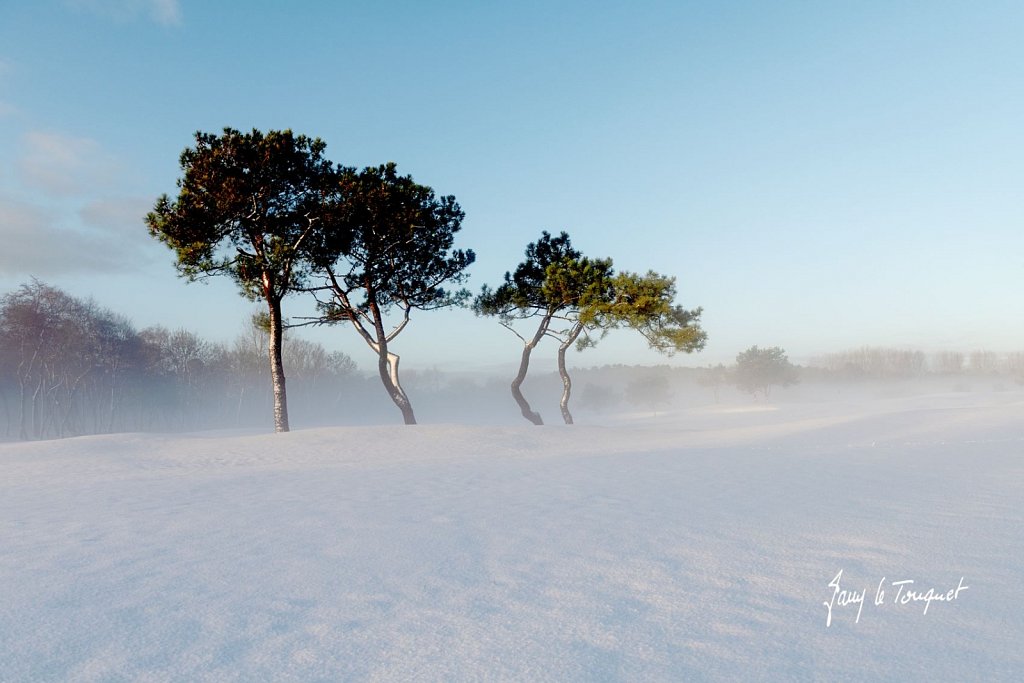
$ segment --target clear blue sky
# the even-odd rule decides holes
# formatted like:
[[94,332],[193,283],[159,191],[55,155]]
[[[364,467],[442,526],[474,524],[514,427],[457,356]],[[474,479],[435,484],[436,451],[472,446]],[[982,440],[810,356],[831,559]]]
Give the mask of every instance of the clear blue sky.
[[[656,270],[678,276],[681,304],[705,307],[706,352],[674,361],[685,365],[727,361],[751,344],[784,346],[794,360],[862,344],[934,349],[1024,350],[1024,2],[681,2],[202,2],[198,0],[9,0],[0,7],[0,292],[34,276],[129,315],[139,327],[161,323],[226,341],[235,337],[251,309],[228,283],[190,285],[176,277],[170,252],[147,237],[142,218],[158,194],[174,191],[178,156],[196,130],[288,128],[325,139],[330,157],[351,166],[393,161],[419,181],[458,198],[467,214],[460,244],[479,253],[469,286],[496,282],[541,230],[567,230],[585,254],[613,257],[619,269]],[[513,363],[519,342],[495,323],[455,312],[419,315],[397,346],[407,367]],[[581,364],[662,362],[639,341],[622,332],[574,361]],[[369,352],[349,329],[334,329],[312,336],[365,362]]]

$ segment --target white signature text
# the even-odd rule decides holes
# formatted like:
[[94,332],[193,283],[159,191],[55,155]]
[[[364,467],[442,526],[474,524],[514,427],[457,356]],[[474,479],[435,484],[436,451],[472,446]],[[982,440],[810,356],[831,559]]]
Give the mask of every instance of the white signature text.
[[[915,579],[903,579],[886,583],[886,577],[882,577],[877,585],[873,600],[874,607],[883,607],[886,603],[887,588],[892,596],[888,604],[903,606],[913,603],[924,603],[923,614],[927,615],[933,602],[951,602],[958,599],[961,592],[970,589],[964,582],[964,577],[961,577],[956,587],[945,590],[930,587],[925,590],[916,586]],[[842,586],[843,569],[827,584],[831,591],[830,599],[823,603],[827,611],[826,628],[831,626],[833,614],[842,608],[857,608],[854,623],[859,623],[863,610],[869,587],[865,587],[861,590]]]

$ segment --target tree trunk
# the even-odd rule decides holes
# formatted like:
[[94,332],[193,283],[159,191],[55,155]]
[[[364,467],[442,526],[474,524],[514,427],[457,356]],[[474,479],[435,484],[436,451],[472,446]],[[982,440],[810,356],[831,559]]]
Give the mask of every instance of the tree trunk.
[[[383,384],[389,396],[402,413],[404,424],[409,425],[417,424],[410,401],[401,386],[398,371],[400,357],[396,354],[390,352],[388,348],[388,336],[384,329],[383,315],[377,303],[376,291],[371,283],[367,280],[366,287],[369,310],[373,323],[375,342],[365,333],[364,338],[378,354],[378,371]],[[353,317],[353,323],[359,325]]]
[[236,413],[236,426],[241,425],[241,416],[245,391],[245,380],[243,376],[242,382],[240,386],[239,398]]
[[[115,421],[118,416],[118,405],[119,401],[118,384],[118,378],[121,367],[121,358],[119,354],[114,360],[111,369],[111,387],[109,409],[109,419],[107,429],[108,433],[114,433]],[[123,428],[125,423],[124,419],[119,420]]]
[[75,399],[82,380],[90,371],[87,370],[77,377],[68,391],[65,410],[60,423],[59,431],[61,438],[75,431],[71,422],[71,418],[75,403]]
[[27,388],[24,379],[19,378],[20,384],[20,403],[19,426],[19,440],[28,440],[28,426],[27,421],[28,417],[27,394]]
[[400,357],[388,351],[386,341],[378,342],[378,368],[381,379],[389,395],[402,414],[404,424],[409,425],[417,424],[411,403],[400,384],[398,372]]
[[532,351],[543,337],[550,323],[551,315],[545,315],[532,339],[525,343],[518,372],[511,385],[512,394],[521,411],[522,416],[535,425],[539,426],[544,424],[540,414],[532,410],[529,403],[521,391],[521,387],[527,376]]
[[279,433],[289,431],[289,422],[287,404],[286,381],[284,372],[282,356],[283,338],[283,322],[281,312],[281,298],[270,298],[268,302],[270,319],[270,330],[269,350],[270,366],[273,386],[275,431]]
[[581,324],[577,323],[571,330],[568,336],[559,347],[558,356],[558,368],[563,384],[563,390],[560,405],[561,411],[565,424],[570,425],[574,424],[572,415],[569,409],[569,401],[571,396],[572,382],[566,368],[565,356],[568,348],[576,341],[583,329]]
[[33,438],[37,440],[42,438],[41,426],[42,418],[41,397],[41,392],[44,385],[44,379],[41,374],[32,396],[32,430]]
[[6,428],[4,434],[8,437],[12,434],[12,421],[11,414],[7,399],[6,392],[0,390],[0,399],[2,399],[6,420]]

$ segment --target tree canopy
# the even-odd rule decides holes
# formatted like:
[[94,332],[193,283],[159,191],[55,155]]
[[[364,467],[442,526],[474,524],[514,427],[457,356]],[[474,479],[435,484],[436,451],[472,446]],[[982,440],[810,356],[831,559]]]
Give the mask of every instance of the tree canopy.
[[[408,324],[413,310],[428,310],[461,305],[471,296],[467,290],[449,288],[466,280],[465,270],[476,259],[473,250],[453,249],[455,235],[460,231],[464,213],[453,196],[437,196],[432,188],[416,183],[411,176],[400,176],[394,163],[359,170],[346,169],[340,183],[341,198],[332,221],[317,232],[307,246],[311,267],[324,283],[309,289],[318,296],[320,315],[314,322],[325,323],[349,322],[378,357],[378,372],[390,397],[400,409],[407,424],[416,423],[412,405],[398,378],[399,357],[389,346]],[[389,323],[388,314],[396,313]]]
[[173,249],[180,274],[191,280],[213,275],[225,275],[233,279],[247,298],[266,301],[270,323],[270,364],[275,396],[274,414],[276,431],[288,431],[287,401],[281,352],[283,323],[280,301],[303,283],[307,271],[301,248],[312,232],[328,220],[339,190],[340,170],[323,156],[325,145],[321,140],[293,134],[291,130],[243,133],[226,127],[220,135],[196,132],[194,146],[184,150],[179,158],[183,176],[177,181],[178,197],[161,196],[146,219],[151,235]]
[[[627,272],[615,274],[611,258],[596,259],[584,256],[573,247],[567,232],[554,237],[544,230],[540,240],[527,246],[525,260],[511,273],[507,272],[501,285],[493,290],[484,285],[473,306],[479,315],[497,316],[502,325],[516,333],[524,344],[519,371],[512,384],[512,393],[524,417],[536,424],[543,424],[540,415],[531,409],[521,391],[528,369],[531,352],[546,335],[559,341],[558,367],[564,386],[560,406],[564,422],[571,424],[573,420],[569,407],[572,385],[564,355],[575,343],[580,350],[594,345],[611,330],[621,328],[633,329],[641,334],[652,348],[662,353],[691,352],[703,347],[707,335],[699,326],[700,308],[688,310],[676,304],[675,279],[650,271],[643,275]],[[516,321],[537,317],[539,324],[531,337],[519,334],[513,326]]]
[[[527,376],[532,351],[548,333],[557,313],[572,305],[583,282],[591,282],[604,267],[603,263],[581,262],[582,254],[572,247],[570,236],[564,231],[554,238],[548,231],[543,231],[540,239],[526,246],[525,258],[513,272],[505,272],[503,283],[494,290],[484,284],[472,307],[479,316],[496,316],[502,325],[514,333],[523,343],[519,369],[511,384],[511,392],[524,418],[537,425],[544,424],[541,415],[533,410],[520,389]],[[514,327],[515,321],[536,318],[539,324],[530,336],[521,335]]]
[[688,310],[675,303],[677,292],[674,278],[650,271],[643,275],[629,272],[613,274],[611,259],[606,259],[599,275],[577,280],[577,298],[574,306],[569,307],[566,316],[570,325],[561,335],[558,357],[558,369],[563,382],[563,392],[560,404],[564,421],[570,425],[573,420],[569,407],[572,383],[567,369],[565,356],[569,347],[575,342],[579,351],[592,346],[611,330],[623,328],[634,330],[648,342],[649,347],[670,357],[678,352],[690,353],[704,348],[707,336],[699,324],[702,308]]
[[737,355],[734,379],[738,388],[755,395],[760,391],[766,400],[770,395],[772,386],[777,385],[785,386],[797,383],[799,379],[796,367],[790,363],[783,349],[777,346],[763,349],[755,345]]

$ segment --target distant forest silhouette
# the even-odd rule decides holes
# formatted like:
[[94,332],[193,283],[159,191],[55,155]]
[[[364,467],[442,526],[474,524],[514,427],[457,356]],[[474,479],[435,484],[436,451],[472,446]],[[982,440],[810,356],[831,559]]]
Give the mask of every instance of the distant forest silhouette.
[[[232,344],[213,343],[188,330],[151,327],[139,331],[127,318],[96,303],[35,280],[0,297],[0,439],[41,439],[126,431],[184,431],[264,427],[273,399],[266,360],[267,332],[255,323],[241,330]],[[944,390],[1006,389],[1024,380],[1024,353],[941,351],[936,353],[879,347],[864,347],[820,356],[795,369],[800,383],[930,380]],[[734,366],[675,367],[620,364],[576,369],[580,413],[597,421],[614,412],[635,411],[652,414],[674,407],[713,404],[716,400],[751,401],[750,396],[733,387]],[[299,426],[394,423],[395,417],[371,373],[362,372],[348,355],[293,336],[284,347],[289,391]],[[422,403],[424,417],[435,422],[517,422],[507,377],[431,370],[406,370],[408,391]],[[561,381],[555,368],[540,368],[528,381],[532,393],[548,398],[539,408],[557,415]]]

